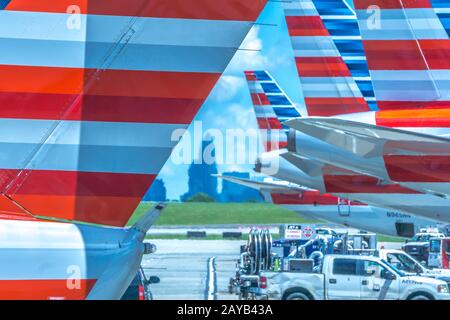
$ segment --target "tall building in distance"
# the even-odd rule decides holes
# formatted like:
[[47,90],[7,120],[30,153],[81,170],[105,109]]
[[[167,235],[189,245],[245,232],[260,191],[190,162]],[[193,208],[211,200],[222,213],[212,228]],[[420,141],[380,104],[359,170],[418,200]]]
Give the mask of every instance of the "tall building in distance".
[[217,179],[214,175],[218,174],[217,165],[215,161],[209,164],[205,163],[203,155],[204,155],[206,149],[211,150],[211,156],[215,157],[214,141],[202,141],[202,146],[196,161],[193,161],[188,170],[188,191],[180,197],[181,202],[187,201],[194,196],[200,193],[206,194],[216,201],[219,201],[219,195],[217,189],[218,184]]
[[150,189],[148,190],[143,199],[144,201],[148,201],[161,202],[167,201],[167,191],[163,180],[161,179],[156,179],[153,183]]

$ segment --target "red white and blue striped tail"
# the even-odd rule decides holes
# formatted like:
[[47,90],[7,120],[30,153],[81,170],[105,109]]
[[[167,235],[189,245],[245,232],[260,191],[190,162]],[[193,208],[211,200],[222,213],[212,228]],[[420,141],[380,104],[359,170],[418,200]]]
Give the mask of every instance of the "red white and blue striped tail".
[[448,106],[450,101],[450,41],[446,31],[428,0],[354,0],[357,17],[368,65],[372,79],[379,109],[403,109]]
[[334,42],[315,7],[311,0],[295,0],[287,2],[283,2],[283,6],[287,25],[295,57],[296,64],[304,96],[306,108],[309,116],[330,116],[360,112],[371,111]]
[[248,85],[258,125],[260,132],[260,136],[266,151],[271,151],[286,148],[287,144],[287,128],[282,126],[282,122],[290,119],[297,118],[301,116],[294,104],[277,83],[267,71],[245,71],[245,75]]
[[176,142],[171,139],[173,130],[187,128],[266,4],[266,0],[45,0],[38,1],[13,0],[0,2],[0,147],[0,214],[25,213],[43,217],[116,226],[124,226],[170,155]]

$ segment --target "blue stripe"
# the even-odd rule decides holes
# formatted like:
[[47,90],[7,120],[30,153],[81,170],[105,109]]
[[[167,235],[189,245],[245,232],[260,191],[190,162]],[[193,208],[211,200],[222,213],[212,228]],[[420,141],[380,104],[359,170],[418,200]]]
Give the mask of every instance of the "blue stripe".
[[53,170],[72,171],[95,172],[120,173],[149,174],[157,174],[168,158],[173,148],[144,147],[127,147],[72,145],[54,145],[18,144],[0,143],[0,168],[5,169],[23,169],[26,162],[22,156],[29,154],[31,150],[35,150],[40,147],[39,151],[26,168],[34,170]]
[[364,97],[373,97],[375,96],[373,88],[372,83],[371,81],[361,81],[357,80],[356,82],[362,93]]
[[254,73],[258,81],[272,81],[271,77],[265,72],[263,71],[254,71]]
[[281,91],[275,83],[260,83],[265,93],[281,93]]
[[365,54],[363,46],[362,41],[358,40],[334,40],[336,46],[342,56],[365,56]]
[[377,104],[377,102],[375,101],[368,101],[367,103],[371,111],[375,111],[379,110]]
[[0,0],[0,10],[1,10],[5,9],[7,5],[8,5],[11,0]]
[[346,63],[353,77],[369,77],[370,75],[368,68],[367,62],[364,60],[355,60],[353,61],[346,61]]
[[277,117],[290,118],[296,118],[301,116],[295,108],[287,108],[277,107],[279,108],[273,107],[274,111],[277,116]]
[[360,35],[357,22],[356,20],[335,20],[323,19],[324,24],[325,26],[328,30],[331,36],[358,36]]
[[342,1],[330,0],[313,0],[313,3],[317,10],[320,16],[321,15],[351,15],[352,13],[348,8]]
[[202,72],[219,73],[223,71],[235,53],[235,48],[172,46],[128,44],[110,64],[105,64],[105,58],[110,52],[113,44],[108,43],[65,41],[28,40],[17,39],[0,39],[0,64],[11,65],[42,66],[54,67],[87,68],[95,69],[100,68],[124,70],[180,71],[185,72]]
[[267,97],[271,105],[291,105],[290,101],[285,97],[284,96],[276,95],[267,95]]
[[450,1],[446,0],[431,0],[431,4],[433,8],[449,8],[450,6]]

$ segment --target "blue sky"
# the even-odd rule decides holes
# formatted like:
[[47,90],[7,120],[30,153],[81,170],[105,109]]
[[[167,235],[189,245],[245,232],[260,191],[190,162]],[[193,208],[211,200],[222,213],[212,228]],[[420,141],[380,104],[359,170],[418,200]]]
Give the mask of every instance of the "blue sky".
[[[253,50],[239,50],[235,56],[196,117],[194,121],[202,121],[203,130],[214,128],[225,132],[226,129],[256,129],[256,122],[243,70],[268,70],[293,101],[297,103],[302,103],[299,79],[298,79],[291,46],[283,13],[280,3],[269,2],[259,18],[258,23],[252,29],[240,48]],[[175,164],[169,159],[159,175],[165,182],[169,199],[176,199],[188,189],[188,181],[187,170],[190,165],[183,165]],[[234,171],[252,171],[252,165],[219,165],[219,172]],[[246,145],[236,145],[236,151],[242,150]],[[188,130],[193,134],[193,124]]]

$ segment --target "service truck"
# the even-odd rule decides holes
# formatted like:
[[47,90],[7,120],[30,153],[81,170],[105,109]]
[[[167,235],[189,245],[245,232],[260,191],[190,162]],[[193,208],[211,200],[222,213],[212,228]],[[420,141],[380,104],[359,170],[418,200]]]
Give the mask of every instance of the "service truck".
[[274,300],[377,300],[397,299],[404,300],[450,300],[449,288],[446,282],[434,278],[409,275],[397,269],[384,260],[374,256],[336,255],[324,255],[320,272],[316,273],[311,270],[304,270],[300,272],[278,272],[268,271],[260,273],[259,282],[259,298]]

